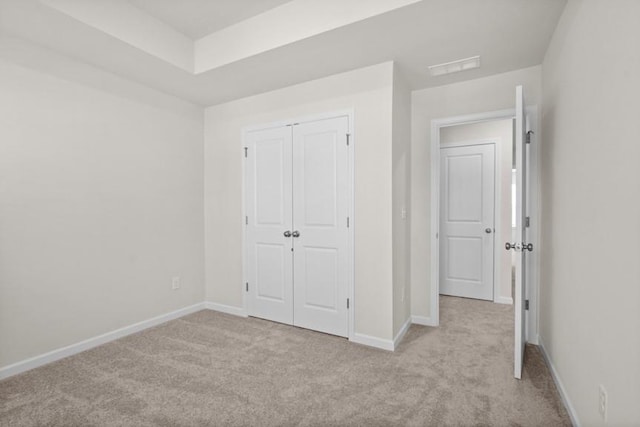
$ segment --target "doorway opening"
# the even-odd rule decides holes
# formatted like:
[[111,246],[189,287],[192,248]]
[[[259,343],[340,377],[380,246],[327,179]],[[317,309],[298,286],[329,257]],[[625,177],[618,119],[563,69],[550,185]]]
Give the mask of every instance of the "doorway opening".
[[[471,302],[475,298],[512,305],[488,304],[495,307],[510,308],[514,314],[515,336],[515,377],[520,378],[525,341],[537,345],[538,255],[534,249],[539,239],[538,214],[538,144],[530,144],[537,129],[537,107],[525,107],[522,87],[516,87],[516,108],[505,110],[432,120],[431,129],[431,266],[430,291],[431,325],[438,326],[440,322],[440,300],[453,298],[445,295],[455,295]],[[511,144],[498,146],[498,137],[469,133],[469,130],[490,127],[492,122],[505,122],[510,134],[500,139],[515,142],[515,150]],[[516,156],[518,189],[516,193],[518,213],[518,239],[513,240],[511,191],[512,159]],[[512,286],[511,262],[512,252],[517,252],[516,259],[515,291]],[[472,287],[483,285],[485,289],[477,294],[456,294]],[[508,154],[502,159],[503,148]],[[450,280],[451,288],[445,281]]]
[[513,118],[509,118],[473,123],[458,124],[440,128],[440,234],[439,238],[440,264],[440,294],[445,295],[491,301],[504,304],[512,304],[511,254],[501,249],[499,242],[511,239],[511,173],[513,166]]

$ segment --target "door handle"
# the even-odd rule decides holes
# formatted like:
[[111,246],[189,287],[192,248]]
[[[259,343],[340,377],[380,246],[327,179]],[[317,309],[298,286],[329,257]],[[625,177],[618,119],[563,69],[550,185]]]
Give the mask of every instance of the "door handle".
[[283,233],[284,237],[288,237],[287,238],[292,236],[292,235],[291,231],[287,231],[289,230],[286,231]]
[[492,228],[486,228],[485,231],[485,233],[490,234],[492,232]]
[[294,238],[298,238],[300,236],[300,232],[296,230],[297,231],[293,231],[292,235]]
[[532,244],[510,243],[506,242],[508,243],[505,243],[505,249],[508,250],[514,249],[516,251],[526,250],[531,251],[533,250],[533,246]]

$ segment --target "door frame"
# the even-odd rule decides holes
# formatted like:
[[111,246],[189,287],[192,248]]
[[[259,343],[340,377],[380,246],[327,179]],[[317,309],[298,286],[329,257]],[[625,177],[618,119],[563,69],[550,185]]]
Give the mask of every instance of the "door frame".
[[[440,186],[440,128],[452,126],[515,118],[515,108],[435,119],[431,120],[431,140],[430,163],[431,173],[430,177],[431,205],[430,212],[431,216],[430,233],[428,237],[430,244],[430,258],[431,272],[429,284],[430,293],[430,326],[438,326],[440,322],[439,309],[439,264]],[[527,122],[527,129],[534,132],[529,145],[528,198],[527,209],[531,219],[528,234],[528,241],[533,244],[535,250],[528,254],[526,269],[526,297],[529,301],[529,309],[525,320],[526,324],[526,341],[538,345],[539,293],[539,267],[540,231],[539,224],[540,220],[539,197],[539,154],[540,146],[538,112],[538,105],[526,106]],[[497,241],[495,247],[496,252],[503,247],[503,242]]]
[[[498,243],[502,238],[502,220],[500,208],[502,201],[502,196],[499,189],[501,183],[502,165],[502,154],[499,144],[503,142],[501,137],[487,138],[476,139],[451,143],[441,143],[439,148],[452,148],[485,145],[494,145],[494,203],[493,226],[494,249],[493,252],[493,273],[492,296],[492,301],[498,303],[507,303],[496,299],[496,284],[500,276],[499,274],[502,266],[500,254],[502,253],[499,247]],[[441,227],[439,223],[438,229]]]
[[355,327],[355,310],[357,306],[355,302],[355,244],[354,240],[356,223],[355,214],[355,198],[354,194],[355,184],[355,167],[354,152],[355,140],[354,109],[349,109],[335,111],[282,119],[266,123],[244,126],[241,131],[241,146],[239,151],[242,158],[242,267],[242,279],[241,288],[244,314],[249,316],[247,291],[246,286],[248,275],[248,250],[245,220],[247,215],[246,206],[246,163],[244,159],[247,136],[249,132],[293,125],[303,123],[343,117],[347,117],[348,121],[349,143],[347,148],[348,158],[347,162],[348,168],[348,193],[349,199],[347,205],[348,214],[350,221],[347,231],[348,237],[348,247],[347,252],[348,262],[347,294],[350,304],[347,319],[348,340],[353,340]]

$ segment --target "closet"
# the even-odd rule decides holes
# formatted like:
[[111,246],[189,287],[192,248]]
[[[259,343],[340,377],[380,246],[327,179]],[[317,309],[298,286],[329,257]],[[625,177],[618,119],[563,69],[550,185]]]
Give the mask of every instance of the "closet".
[[245,131],[245,271],[248,315],[341,336],[348,336],[349,289],[351,266],[349,229],[353,221],[349,217],[351,198],[351,176],[349,156],[349,116],[339,116],[325,119]]

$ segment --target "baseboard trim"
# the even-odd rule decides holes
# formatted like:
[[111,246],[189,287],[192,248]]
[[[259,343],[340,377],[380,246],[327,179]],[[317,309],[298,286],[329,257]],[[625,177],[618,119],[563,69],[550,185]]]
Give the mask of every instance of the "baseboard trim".
[[549,356],[545,348],[542,338],[538,335],[539,347],[546,363],[550,370],[553,379],[555,383],[565,407],[569,415],[571,421],[574,427],[581,427],[577,413],[570,400],[567,392],[552,361]]
[[431,317],[412,315],[411,318],[411,322],[414,324],[426,326],[430,326],[434,327],[438,326],[433,320]]
[[205,308],[211,310],[219,312],[233,315],[241,317],[248,317],[247,311],[243,308],[226,305],[217,303],[209,302],[205,302]]
[[513,305],[513,299],[510,297],[505,297],[499,296],[494,299],[494,303],[502,304]]
[[7,366],[0,369],[0,380],[10,377],[53,362],[79,353],[101,345],[178,318],[205,309],[205,303],[199,303],[178,310],[151,318],[98,336],[33,357]]
[[363,334],[355,333],[353,337],[349,340],[355,343],[377,348],[389,351],[394,351],[394,341],[390,340],[383,339]]
[[405,322],[397,334],[393,341],[394,351],[397,349],[400,343],[408,331],[412,323],[412,320],[410,316]]

